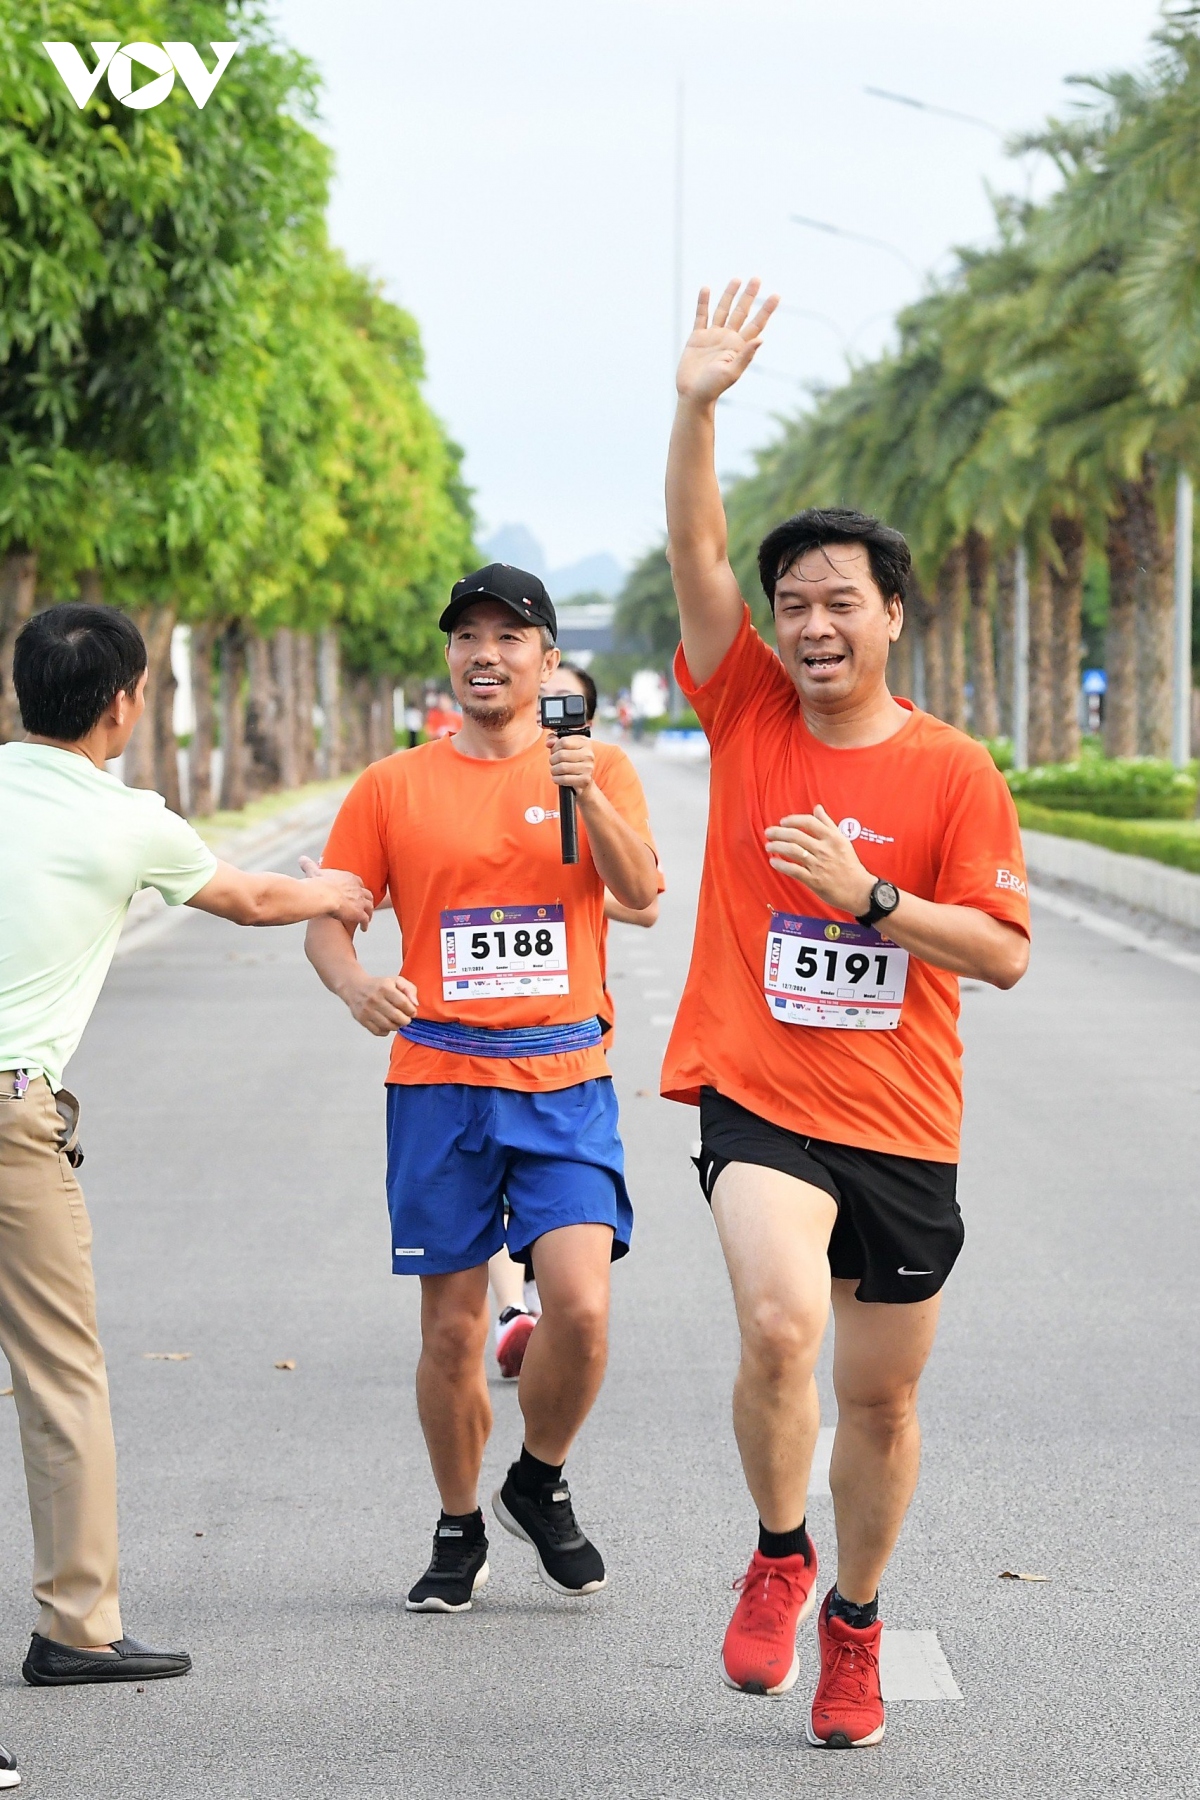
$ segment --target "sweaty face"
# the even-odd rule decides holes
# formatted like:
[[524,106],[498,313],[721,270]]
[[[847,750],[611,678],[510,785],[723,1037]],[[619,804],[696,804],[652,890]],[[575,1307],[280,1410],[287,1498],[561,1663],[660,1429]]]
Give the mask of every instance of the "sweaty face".
[[540,631],[534,626],[524,625],[510,609],[497,601],[482,601],[465,610],[452,630],[446,653],[453,691],[465,715],[480,725],[502,728],[521,712],[535,708],[541,682],[558,665],[558,649],[543,650]]
[[808,551],[777,579],[775,601],[776,636],[780,657],[803,702],[818,710],[835,709],[864,695],[883,682],[890,645],[899,635],[904,615],[899,600],[887,604],[872,575],[867,551],[859,544],[833,544]]

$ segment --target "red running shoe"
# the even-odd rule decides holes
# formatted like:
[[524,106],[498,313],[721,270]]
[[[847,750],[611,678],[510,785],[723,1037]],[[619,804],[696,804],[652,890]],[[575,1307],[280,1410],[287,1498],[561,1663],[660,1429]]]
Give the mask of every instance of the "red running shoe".
[[537,1322],[536,1318],[524,1309],[509,1307],[500,1315],[496,1333],[496,1354],[502,1377],[513,1380],[519,1376],[528,1342]]
[[775,1697],[790,1691],[800,1671],[795,1639],[799,1624],[809,1616],[815,1603],[816,1552],[809,1538],[810,1561],[799,1555],[770,1559],[755,1550],[746,1574],[733,1584],[740,1597],[724,1637],[721,1672],[728,1685],[748,1693]]
[[821,1671],[806,1733],[810,1745],[842,1750],[878,1744],[885,1734],[886,1716],[880,1688],[879,1653],[883,1626],[880,1620],[867,1629],[856,1629],[837,1616],[830,1617],[828,1594],[818,1617]]

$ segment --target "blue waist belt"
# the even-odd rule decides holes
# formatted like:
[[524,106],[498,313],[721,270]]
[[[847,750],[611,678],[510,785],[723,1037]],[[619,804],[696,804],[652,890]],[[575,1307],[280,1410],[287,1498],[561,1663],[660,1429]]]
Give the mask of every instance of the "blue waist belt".
[[599,1019],[594,1016],[581,1022],[539,1027],[494,1028],[414,1018],[397,1033],[409,1041],[428,1047],[460,1054],[490,1058],[507,1058],[554,1055],[597,1047],[603,1042]]

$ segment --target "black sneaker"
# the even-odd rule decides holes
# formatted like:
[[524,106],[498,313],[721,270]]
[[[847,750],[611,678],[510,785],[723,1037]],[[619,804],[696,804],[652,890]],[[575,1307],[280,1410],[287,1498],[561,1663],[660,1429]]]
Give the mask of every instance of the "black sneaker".
[[606,1575],[602,1556],[583,1534],[574,1515],[568,1484],[564,1478],[543,1485],[535,1500],[526,1497],[515,1487],[513,1464],[501,1488],[493,1496],[492,1504],[496,1517],[505,1529],[535,1549],[541,1579],[558,1593],[574,1597],[593,1594],[605,1585]]
[[459,1612],[471,1609],[473,1594],[486,1584],[489,1575],[486,1534],[468,1541],[461,1526],[439,1522],[434,1534],[433,1555],[428,1569],[408,1594],[405,1608],[412,1611]]
[[20,1784],[20,1777],[18,1772],[16,1759],[14,1755],[0,1745],[0,1788],[14,1788]]

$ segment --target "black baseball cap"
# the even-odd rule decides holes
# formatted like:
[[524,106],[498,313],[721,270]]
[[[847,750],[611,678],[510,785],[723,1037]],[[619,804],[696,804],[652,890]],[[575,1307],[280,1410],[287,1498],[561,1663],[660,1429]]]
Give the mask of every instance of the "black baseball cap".
[[554,606],[541,580],[526,571],[504,563],[493,563],[464,577],[453,586],[450,602],[439,618],[439,630],[450,632],[459,616],[471,605],[480,600],[491,599],[506,605],[526,624],[546,627],[557,639],[557,619]]

